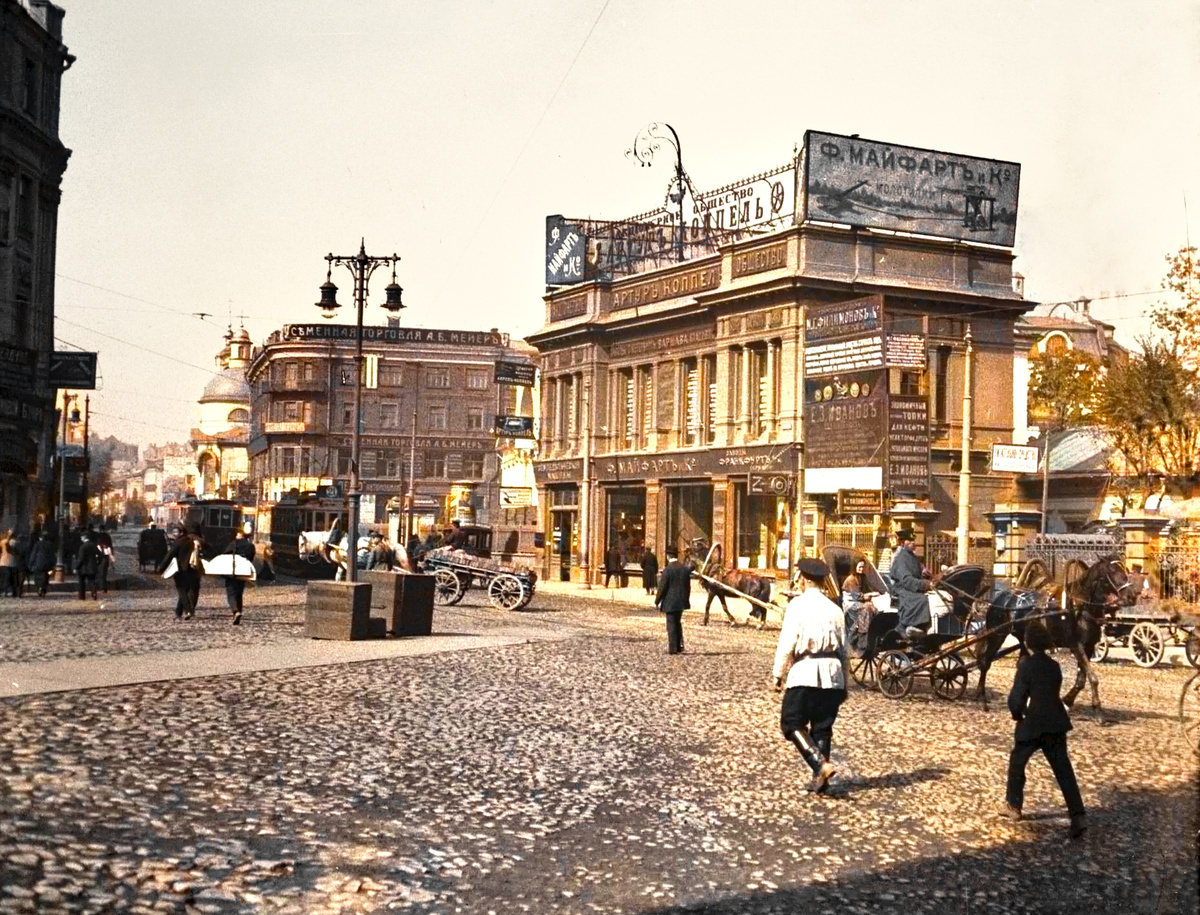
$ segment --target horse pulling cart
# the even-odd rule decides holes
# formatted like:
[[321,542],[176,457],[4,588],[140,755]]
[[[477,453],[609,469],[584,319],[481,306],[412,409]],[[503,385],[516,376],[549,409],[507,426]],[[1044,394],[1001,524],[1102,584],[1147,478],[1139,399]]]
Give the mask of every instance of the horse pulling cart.
[[1200,628],[1193,623],[1185,623],[1176,615],[1163,610],[1152,602],[1140,602],[1132,608],[1119,610],[1114,617],[1105,621],[1101,637],[1092,654],[1092,660],[1098,662],[1105,660],[1112,645],[1122,645],[1130,649],[1135,665],[1151,669],[1162,661],[1168,644],[1183,645],[1186,658],[1191,666],[1200,668]]
[[532,599],[537,579],[536,572],[508,566],[486,557],[476,556],[461,550],[441,548],[426,553],[422,562],[422,571],[435,577],[435,599],[440,604],[448,606],[458,604],[473,585],[485,588],[490,604],[497,609],[517,610],[527,606]]

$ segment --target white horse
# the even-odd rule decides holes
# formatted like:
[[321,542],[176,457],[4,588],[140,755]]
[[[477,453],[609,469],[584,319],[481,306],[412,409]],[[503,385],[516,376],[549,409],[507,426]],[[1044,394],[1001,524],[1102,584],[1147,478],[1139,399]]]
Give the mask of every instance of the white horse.
[[[338,566],[335,579],[339,581],[345,580],[348,575],[349,553],[344,543],[331,547],[326,541],[328,531],[304,531],[299,534],[298,549],[300,560],[315,564],[324,561]],[[373,545],[368,537],[359,537],[358,550],[360,554],[381,550],[392,555],[392,565],[399,568],[402,573],[411,573],[415,571],[404,548],[385,539],[381,539]]]

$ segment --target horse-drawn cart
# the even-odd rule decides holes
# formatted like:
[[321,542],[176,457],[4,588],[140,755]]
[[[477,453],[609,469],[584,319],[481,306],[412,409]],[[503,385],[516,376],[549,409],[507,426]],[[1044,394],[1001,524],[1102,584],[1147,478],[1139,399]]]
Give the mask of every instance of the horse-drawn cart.
[[537,576],[533,570],[510,567],[490,558],[473,555],[465,551],[446,548],[440,548],[426,553],[422,562],[422,571],[435,577],[435,598],[438,603],[449,606],[459,603],[473,584],[486,589],[489,602],[497,609],[518,610],[528,605],[534,594]]
[[1200,630],[1194,622],[1186,622],[1176,613],[1172,613],[1156,602],[1150,601],[1119,609],[1114,616],[1105,620],[1101,637],[1092,654],[1092,660],[1098,662],[1105,660],[1112,646],[1121,645],[1129,648],[1137,666],[1152,668],[1162,661],[1168,644],[1183,645],[1188,662],[1194,667],[1200,667]]

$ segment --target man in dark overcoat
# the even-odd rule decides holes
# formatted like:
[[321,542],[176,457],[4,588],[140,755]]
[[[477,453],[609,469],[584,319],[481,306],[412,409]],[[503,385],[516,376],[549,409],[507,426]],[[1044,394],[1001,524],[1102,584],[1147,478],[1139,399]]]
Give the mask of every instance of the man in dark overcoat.
[[896,548],[891,561],[890,572],[893,596],[896,601],[899,618],[897,628],[905,634],[910,628],[924,634],[932,621],[927,593],[932,587],[932,582],[924,576],[921,562],[914,552],[915,538],[912,529],[902,528],[895,533]]
[[659,569],[659,563],[657,558],[653,551],[647,546],[644,551],[641,558],[640,563],[643,574],[643,586],[647,595],[652,595],[655,591]]
[[182,531],[158,568],[160,573],[168,567],[173,559],[177,564],[177,570],[173,578],[177,593],[177,602],[175,608],[175,620],[192,620],[197,606],[202,572],[192,568],[192,553],[202,550],[203,544],[198,531]]
[[668,654],[682,653],[684,649],[683,644],[682,616],[683,611],[690,608],[690,567],[680,562],[676,548],[668,548],[666,552],[668,563],[659,581],[655,604],[657,608],[665,614],[668,640]]
[[[233,612],[232,625],[240,625],[243,609],[243,596],[246,584],[246,579],[235,576],[224,576],[224,584],[228,608]],[[252,563],[255,557],[255,546],[246,538],[243,529],[237,529],[234,534],[234,538],[224,552],[241,557]]]

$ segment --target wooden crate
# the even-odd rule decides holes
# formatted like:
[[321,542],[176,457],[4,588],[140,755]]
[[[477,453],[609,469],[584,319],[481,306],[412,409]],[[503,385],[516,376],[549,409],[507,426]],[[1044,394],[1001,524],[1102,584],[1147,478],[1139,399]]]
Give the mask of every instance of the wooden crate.
[[397,636],[423,636],[431,634],[434,603],[435,579],[433,575],[419,574],[397,575],[401,580],[401,597],[393,612],[392,631]]
[[312,581],[307,584],[305,627],[305,636],[312,638],[338,640],[362,640],[370,637],[370,618],[371,584],[363,582]]

